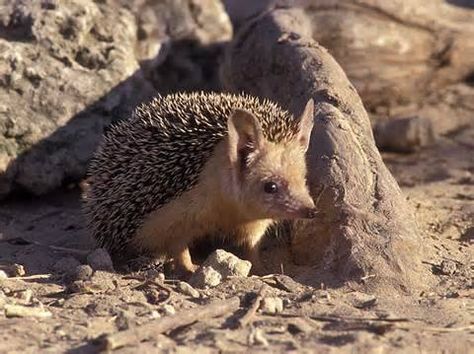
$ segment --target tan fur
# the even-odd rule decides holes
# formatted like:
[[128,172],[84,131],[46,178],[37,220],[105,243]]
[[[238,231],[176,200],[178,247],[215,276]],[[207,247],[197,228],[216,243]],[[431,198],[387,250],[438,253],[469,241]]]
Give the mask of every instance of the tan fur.
[[227,196],[223,195],[221,191],[231,188],[225,173],[221,174],[217,172],[229,169],[224,152],[228,142],[224,141],[219,143],[213,156],[208,162],[201,176],[199,185],[149,215],[133,241],[137,246],[151,250],[157,254],[164,254],[176,259],[177,266],[189,271],[193,271],[195,267],[190,261],[188,246],[197,239],[206,235],[218,232],[232,237],[235,242],[245,247],[249,258],[257,262],[255,249],[268,227],[273,221],[269,219],[255,219],[251,210],[229,202]]
[[[227,142],[223,141],[216,148],[214,155],[208,162],[200,178],[200,182],[196,187],[149,215],[135,237],[134,241],[137,246],[153,251],[158,255],[164,254],[174,258],[177,267],[190,272],[196,270],[190,259],[188,247],[192,242],[208,234],[220,233],[231,236],[233,241],[244,246],[247,258],[252,261],[255,269],[261,268],[258,255],[258,244],[268,228],[275,220],[260,217],[261,211],[253,208],[247,196],[245,200],[246,205],[240,205],[229,201],[229,197],[224,191],[230,192],[232,188],[228,172],[231,168],[223,153],[226,148]],[[266,175],[271,176],[275,174],[285,177],[292,186],[296,186],[295,191],[304,195],[306,188],[302,173],[306,167],[300,155],[304,154],[299,146],[279,146],[267,142],[266,150],[267,158],[255,162],[251,172],[257,178],[261,178]]]
[[[174,258],[175,267],[186,272],[193,272],[195,268],[189,253],[189,245],[201,237],[212,234],[228,235],[236,243],[244,246],[247,258],[251,260],[256,271],[261,271],[258,253],[258,245],[269,226],[277,220],[304,216],[305,211],[314,209],[314,204],[307,190],[305,177],[306,173],[305,154],[309,133],[298,135],[293,141],[282,144],[272,143],[263,138],[258,121],[250,114],[244,111],[237,111],[229,122],[229,135],[216,146],[211,157],[206,163],[196,186],[148,215],[133,239],[134,245],[159,255],[164,254]],[[284,192],[279,195],[264,192],[263,187],[266,181],[276,181],[282,184]],[[240,157],[245,153],[245,158]],[[310,117],[312,121],[312,111]]]

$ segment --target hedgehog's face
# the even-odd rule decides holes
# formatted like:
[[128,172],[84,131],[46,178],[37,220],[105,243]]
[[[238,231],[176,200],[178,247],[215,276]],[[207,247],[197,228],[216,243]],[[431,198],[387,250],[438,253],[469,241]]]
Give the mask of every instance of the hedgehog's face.
[[229,119],[229,137],[231,165],[234,174],[235,194],[243,208],[253,217],[258,218],[284,219],[303,218],[311,218],[315,216],[315,207],[306,184],[306,170],[305,153],[307,149],[313,124],[312,100],[307,106],[300,120],[300,130],[294,140],[285,144],[277,144],[267,141],[263,136],[258,120],[248,112],[238,111]]
[[245,205],[257,216],[261,218],[283,219],[302,218],[310,218],[315,216],[315,207],[306,184],[306,172],[305,153],[300,144],[294,143],[283,145],[272,144],[267,142],[261,150],[249,155],[242,178],[240,197]]

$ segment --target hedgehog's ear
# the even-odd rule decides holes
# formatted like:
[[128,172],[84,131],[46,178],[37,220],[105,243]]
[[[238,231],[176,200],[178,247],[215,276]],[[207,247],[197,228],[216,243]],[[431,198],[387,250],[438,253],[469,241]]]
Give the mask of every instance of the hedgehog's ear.
[[260,123],[254,115],[244,110],[236,109],[228,119],[228,129],[229,159],[232,164],[240,162],[243,163],[248,155],[248,154],[261,148],[263,144],[264,139]]
[[309,143],[314,122],[314,102],[312,98],[307,101],[305,108],[303,112],[299,118],[299,128],[297,138],[299,143],[301,144],[305,151],[308,149]]

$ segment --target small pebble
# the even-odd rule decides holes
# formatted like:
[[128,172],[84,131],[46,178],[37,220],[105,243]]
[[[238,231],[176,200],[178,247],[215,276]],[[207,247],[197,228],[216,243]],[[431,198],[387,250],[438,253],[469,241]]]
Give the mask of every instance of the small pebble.
[[35,80],[39,80],[43,78],[43,77],[40,72],[36,70],[37,69],[31,67],[27,67],[24,72],[25,76],[30,79]]
[[151,319],[157,319],[161,317],[161,316],[158,311],[154,310],[150,312],[149,317]]
[[221,249],[218,249],[211,254],[206,260],[203,264],[203,268],[207,266],[212,267],[216,271],[220,273],[223,279],[225,279],[230,276],[247,277],[249,273],[252,266],[252,263],[246,260],[242,260],[231,253],[225,251]]
[[30,303],[32,299],[33,295],[33,293],[31,289],[26,289],[15,293],[15,297],[22,300],[26,303]]
[[450,260],[443,260],[441,263],[441,265],[439,267],[441,274],[446,275],[452,275],[456,272],[457,268],[457,266],[455,262]]
[[26,272],[23,265],[19,264],[14,264],[10,267],[10,271],[9,272],[11,277],[18,277],[23,276],[27,273]]
[[113,263],[111,258],[107,251],[103,248],[98,248],[90,253],[87,257],[87,261],[90,266],[91,266],[93,270],[99,270],[113,272],[114,270]]
[[249,339],[250,346],[251,345],[257,345],[268,346],[269,344],[267,340],[264,336],[263,331],[258,328],[255,329],[254,328],[250,334]]
[[176,314],[176,310],[175,309],[172,305],[168,304],[164,304],[162,307],[163,313],[167,315],[174,315]]
[[159,272],[157,275],[157,281],[162,282],[166,281],[165,280],[165,274],[163,272]]
[[360,292],[355,291],[346,295],[346,299],[356,308],[362,309],[370,307],[376,304],[377,300],[375,296],[367,294]]
[[84,281],[80,280],[76,280],[78,281],[73,281],[67,284],[66,290],[67,292],[72,294],[77,293],[83,293],[87,292],[87,290],[85,286]]
[[71,256],[67,256],[62,258],[56,262],[53,266],[53,270],[58,273],[66,274],[70,274],[73,273],[76,268],[77,267],[81,265],[81,263],[75,258]]
[[130,320],[131,316],[126,312],[125,311],[121,311],[116,317],[115,320],[115,324],[118,330],[120,331],[128,329],[130,326]]
[[1,270],[0,271],[0,280],[5,279],[9,278],[8,277],[7,273],[5,271]]
[[216,270],[209,266],[203,266],[194,273],[188,282],[194,287],[202,289],[208,287],[214,287],[220,284],[222,280],[222,275]]
[[74,273],[75,280],[85,280],[89,279],[92,275],[93,274],[93,270],[91,266],[87,265],[80,265],[75,268]]
[[67,291],[71,293],[90,293],[94,294],[99,293],[103,293],[108,291],[115,290],[116,287],[114,281],[109,272],[97,271],[87,280],[79,280],[73,281],[67,284]]
[[168,297],[166,292],[157,289],[151,288],[146,291],[145,296],[149,304],[156,305],[160,304],[162,301]]
[[69,273],[65,273],[64,281],[68,284],[72,282],[82,280],[86,280],[90,279],[93,273],[93,272],[92,268],[88,265],[78,265]]
[[283,305],[283,301],[281,298],[277,297],[267,297],[262,300],[260,307],[261,311],[265,313],[275,314],[276,313],[280,313],[282,312],[284,307]]
[[64,298],[60,298],[56,300],[53,304],[54,306],[61,307],[64,305],[65,301],[65,299]]
[[179,291],[186,295],[188,295],[194,298],[199,298],[200,296],[199,292],[186,282],[179,282],[177,287]]
[[156,269],[150,269],[148,270],[147,270],[145,275],[147,279],[152,279],[161,283],[165,281],[165,276],[163,272],[159,271]]

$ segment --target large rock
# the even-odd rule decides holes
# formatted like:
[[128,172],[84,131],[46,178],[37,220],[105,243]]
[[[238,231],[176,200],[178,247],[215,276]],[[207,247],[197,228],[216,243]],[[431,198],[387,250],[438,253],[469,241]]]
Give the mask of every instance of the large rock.
[[[215,49],[211,54],[203,48],[231,38],[231,26],[219,0],[196,1],[192,0],[150,2],[146,1],[107,1],[79,0],[57,1],[8,1],[0,7],[0,197],[19,187],[35,194],[43,194],[59,186],[66,181],[77,180],[84,176],[87,163],[107,126],[113,121],[127,116],[136,105],[154,95],[156,91],[169,91],[188,85],[193,88],[203,86],[207,75],[195,75],[191,78],[180,76],[169,63],[171,58],[191,72],[203,71],[202,66],[209,57],[214,61]],[[191,41],[202,54],[196,61],[188,51],[182,60],[173,48],[176,42]]]
[[[218,60],[224,44],[232,38],[232,26],[228,16],[220,0],[166,0],[156,1],[134,0],[120,0],[121,4],[136,15],[138,27],[138,37],[137,54],[148,79],[163,93],[176,91],[209,90],[219,90],[219,81],[217,73]],[[155,52],[159,44],[163,44],[161,48],[162,55],[156,57]]]
[[[418,135],[428,136],[431,131],[437,134],[445,134],[455,131],[472,122],[473,109],[465,104],[474,93],[472,82],[474,70],[474,1],[426,0],[362,0],[358,1],[346,0],[223,0],[235,26],[240,27],[247,21],[273,8],[296,6],[303,7],[310,20],[310,35],[322,45],[327,48],[343,68],[361,96],[375,126],[377,145],[382,148],[411,151],[427,144],[427,139],[411,139],[410,132],[398,142],[395,135],[380,134],[386,127],[388,119],[395,119],[397,128],[392,132],[404,130],[409,117],[416,117],[416,122],[425,121]],[[463,104],[451,104],[454,100]],[[463,83],[470,80],[469,86]]]
[[327,47],[341,64],[364,99],[364,103],[370,108],[379,105],[394,106],[411,102],[420,102],[429,94],[447,85],[464,80],[474,71],[474,11],[455,5],[452,1],[438,0],[402,0],[388,1],[380,0],[344,1],[338,2],[331,0],[311,0],[306,10],[311,19],[313,35],[322,45]]
[[411,292],[416,293],[430,281],[429,275],[421,266],[422,251],[413,213],[395,180],[385,165],[375,145],[368,116],[361,99],[343,71],[327,50],[311,39],[311,19],[300,9],[274,9],[241,27],[228,50],[222,70],[222,77],[228,89],[235,92],[243,91],[278,102],[296,116],[300,114],[308,99],[313,98],[315,105],[315,123],[307,155],[308,169],[308,186],[320,212],[315,219],[294,221],[291,230],[291,249],[295,262],[313,267],[298,279],[314,285],[323,283],[338,286],[344,283],[354,283],[373,292],[387,294]]
[[102,134],[105,126],[109,124],[116,110],[133,105],[152,92],[151,86],[141,77],[138,64],[133,49],[136,42],[137,29],[133,15],[127,11],[99,4],[89,0],[58,2],[12,2],[2,14],[0,48],[0,156],[0,194],[5,195],[16,184],[38,195],[58,186],[66,179],[77,179],[83,175],[87,162]]
[[474,72],[474,12],[467,2],[440,0],[396,0],[392,1],[378,0],[266,0],[257,2],[250,0],[223,0],[234,23],[239,26],[247,20],[272,8],[278,7],[297,6],[302,7],[310,18],[312,37],[329,50],[346,72],[369,108],[384,105],[390,106],[420,101],[429,93],[453,83],[465,80]]

